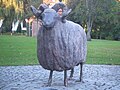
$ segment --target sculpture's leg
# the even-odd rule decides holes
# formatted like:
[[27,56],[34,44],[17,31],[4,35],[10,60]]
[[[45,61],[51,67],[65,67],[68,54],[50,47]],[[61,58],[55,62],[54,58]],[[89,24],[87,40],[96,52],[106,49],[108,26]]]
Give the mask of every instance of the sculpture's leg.
[[64,73],[64,86],[67,86],[68,82],[67,77],[67,70],[65,70]]
[[69,79],[70,81],[72,79],[74,72],[74,68],[72,68],[71,71]]
[[81,67],[80,72],[80,83],[82,80],[82,73],[83,75],[82,71],[83,67],[83,63],[80,63],[80,69]]
[[82,80],[82,73],[83,63],[80,63],[80,75],[79,80],[76,80],[76,82],[81,82]]
[[52,77],[53,71],[51,69],[50,72],[48,83],[48,86],[51,86],[52,81]]

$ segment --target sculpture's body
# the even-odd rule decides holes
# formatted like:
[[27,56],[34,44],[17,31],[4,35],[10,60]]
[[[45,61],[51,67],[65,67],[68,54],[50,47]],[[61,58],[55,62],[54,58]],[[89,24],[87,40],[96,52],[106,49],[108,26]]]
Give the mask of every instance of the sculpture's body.
[[[41,66],[46,69],[51,71],[49,79],[48,84],[51,85],[52,79],[52,75],[53,71],[65,71],[64,84],[66,87],[67,83],[67,70],[72,69],[77,65],[84,63],[86,59],[86,54],[87,50],[86,45],[86,35],[82,27],[79,25],[70,21],[67,21],[66,19],[66,23],[62,23],[60,19],[55,10],[51,9],[47,8],[49,9],[45,9],[43,13],[41,14],[42,18],[43,24],[38,33],[37,40],[37,53],[38,59],[40,63]],[[32,9],[34,14],[34,8]],[[81,77],[80,78],[81,80]]]
[[84,39],[86,39],[85,34],[83,28],[79,26],[80,25],[74,23],[70,21],[66,21],[66,23],[61,23],[63,22],[57,21],[53,29],[51,30],[46,30],[43,27],[39,30],[37,40],[37,47],[38,45],[37,52],[39,61],[43,68],[50,70],[54,70],[59,71],[64,70],[68,70],[81,63],[81,62],[85,62],[86,52],[86,43]]

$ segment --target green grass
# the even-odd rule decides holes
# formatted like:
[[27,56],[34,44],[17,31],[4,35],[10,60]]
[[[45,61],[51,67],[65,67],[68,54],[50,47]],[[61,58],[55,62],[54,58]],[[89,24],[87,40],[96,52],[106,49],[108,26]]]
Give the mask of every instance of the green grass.
[[88,50],[87,63],[92,64],[113,64],[120,65],[120,41],[116,41],[104,40],[93,40],[90,42],[88,42]]
[[[4,35],[0,35],[0,66],[17,65],[32,65],[39,64],[37,59],[36,46],[36,38],[23,36],[14,36]],[[116,41],[102,40],[93,40],[90,42],[88,42],[88,48],[87,63],[90,64],[109,64],[116,65],[114,64],[120,65],[120,41]]]
[[21,36],[11,36],[3,35],[1,36],[0,37],[0,65],[27,65],[38,64],[37,58],[36,55],[36,39],[31,37]]

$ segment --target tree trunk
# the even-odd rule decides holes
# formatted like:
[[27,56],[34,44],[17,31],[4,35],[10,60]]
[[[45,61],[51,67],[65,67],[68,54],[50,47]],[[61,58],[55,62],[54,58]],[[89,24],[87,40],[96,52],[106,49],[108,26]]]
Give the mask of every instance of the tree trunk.
[[89,15],[87,23],[87,41],[91,41],[91,32],[93,21],[91,17]]
[[0,33],[2,36],[2,27],[0,27]]
[[86,28],[88,29],[87,36],[87,41],[91,41],[91,27]]
[[92,23],[92,12],[90,12],[89,4],[90,5],[91,4],[89,0],[86,0],[86,5],[87,11],[86,12],[87,18],[86,22],[87,26],[87,41],[91,41],[91,35]]

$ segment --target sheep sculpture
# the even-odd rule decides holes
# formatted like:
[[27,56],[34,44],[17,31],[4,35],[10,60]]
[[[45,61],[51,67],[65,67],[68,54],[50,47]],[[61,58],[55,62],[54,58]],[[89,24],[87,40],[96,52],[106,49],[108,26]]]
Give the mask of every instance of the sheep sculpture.
[[82,77],[82,67],[86,60],[87,47],[87,43],[86,36],[84,29],[78,24],[75,23],[71,21],[66,20],[65,24],[64,22],[63,24],[60,19],[61,19],[57,12],[53,9],[49,8],[46,8],[42,13],[42,11],[37,9],[33,6],[31,6],[31,9],[33,13],[37,18],[42,20],[42,25],[39,30],[38,32],[37,39],[37,55],[40,65],[45,69],[50,70],[50,73],[48,82],[48,86],[50,86],[52,82],[52,77],[53,71],[64,71],[64,84],[66,87],[68,82],[67,75],[67,70],[72,70],[71,73],[70,77],[74,76],[73,75],[73,71],[75,66],[80,65],[80,80],[78,81],[81,81]]

